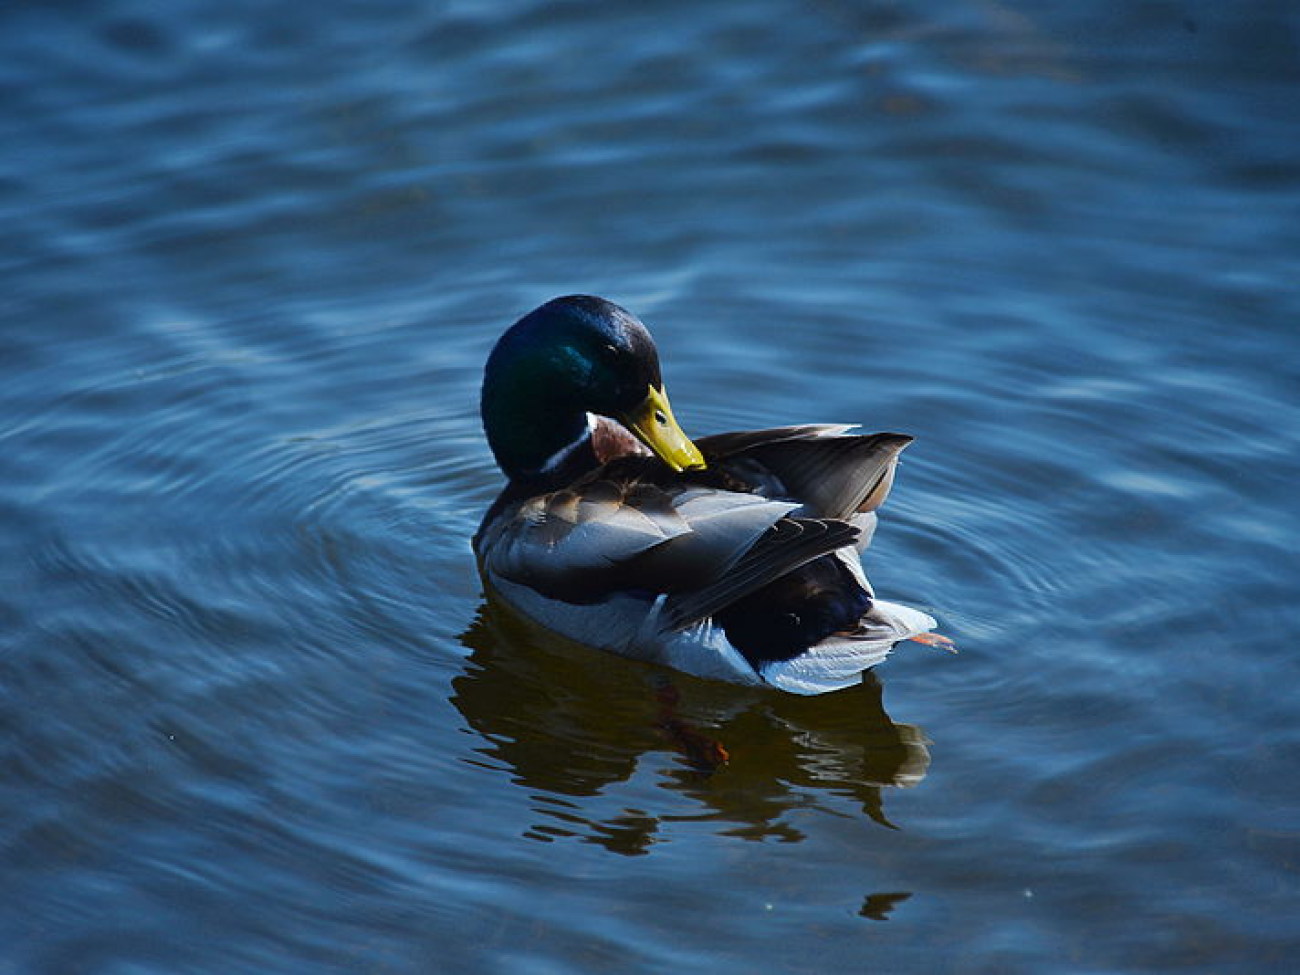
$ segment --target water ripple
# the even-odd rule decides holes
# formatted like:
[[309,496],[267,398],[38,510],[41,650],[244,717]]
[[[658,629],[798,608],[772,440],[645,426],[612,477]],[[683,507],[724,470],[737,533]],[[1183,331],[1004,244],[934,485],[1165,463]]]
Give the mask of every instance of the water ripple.
[[[1283,970],[1294,955],[1296,706],[1293,702],[1298,461],[1294,11],[1288,6],[1022,4],[692,6],[351,4],[314,9],[104,1],[94,5],[8,5],[0,14],[0,208],[7,239],[0,261],[0,699],[5,961],[23,971],[702,970],[861,968],[927,973],[972,962],[1006,971]],[[955,657],[905,645],[880,671],[893,722],[868,687],[805,703],[685,680],[674,712],[659,672],[519,632],[483,605],[468,539],[501,483],[474,416],[483,358],[504,325],[547,297],[600,292],[644,315],[660,341],[674,407],[691,433],[832,420],[915,434],[867,562],[880,593],[931,609],[964,651]],[[732,761],[705,772],[682,750],[683,727],[719,740]]]

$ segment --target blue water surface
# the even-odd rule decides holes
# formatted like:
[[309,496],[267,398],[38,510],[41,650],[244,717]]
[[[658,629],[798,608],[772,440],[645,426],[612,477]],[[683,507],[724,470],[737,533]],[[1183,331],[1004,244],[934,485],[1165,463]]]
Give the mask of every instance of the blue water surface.
[[[815,972],[984,973],[1289,972],[1300,952],[1300,613],[1300,111],[1300,14],[1293,3],[761,2],[734,5],[366,1],[303,6],[204,0],[90,0],[0,9],[0,872],[0,973]],[[880,594],[928,609],[963,649],[956,657],[907,644],[863,687],[809,700],[697,681],[550,641],[486,607],[467,540],[501,484],[476,416],[482,362],[499,331],[536,304],[569,291],[602,294],[639,313],[657,335],[677,416],[690,433],[825,420],[914,434],[867,565]],[[684,755],[674,721],[723,744],[731,761],[709,775]]]

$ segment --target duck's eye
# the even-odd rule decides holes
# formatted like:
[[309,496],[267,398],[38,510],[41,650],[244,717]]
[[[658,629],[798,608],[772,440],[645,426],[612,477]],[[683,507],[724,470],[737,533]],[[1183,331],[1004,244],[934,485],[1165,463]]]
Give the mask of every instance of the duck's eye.
[[666,413],[661,409],[656,409],[654,413],[654,418],[657,423],[662,426],[666,426],[668,422]]

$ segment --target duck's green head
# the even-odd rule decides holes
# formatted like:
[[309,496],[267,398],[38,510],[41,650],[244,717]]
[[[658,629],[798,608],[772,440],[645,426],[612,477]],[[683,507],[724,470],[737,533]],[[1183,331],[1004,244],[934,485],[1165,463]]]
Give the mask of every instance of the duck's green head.
[[676,423],[664,392],[657,350],[647,330],[633,315],[613,303],[591,296],[568,296],[551,300],[522,318],[503,335],[488,358],[482,392],[481,410],[488,441],[502,470],[512,479],[545,473],[588,435],[588,414],[608,417],[621,423],[674,470],[705,467],[703,457]]

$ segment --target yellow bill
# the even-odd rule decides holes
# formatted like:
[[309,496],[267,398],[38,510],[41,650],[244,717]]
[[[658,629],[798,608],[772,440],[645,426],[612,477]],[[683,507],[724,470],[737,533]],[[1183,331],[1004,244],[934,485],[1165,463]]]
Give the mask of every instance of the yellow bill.
[[674,417],[666,393],[650,385],[645,401],[620,419],[642,442],[675,471],[706,468],[706,464],[700,451],[682,431]]

